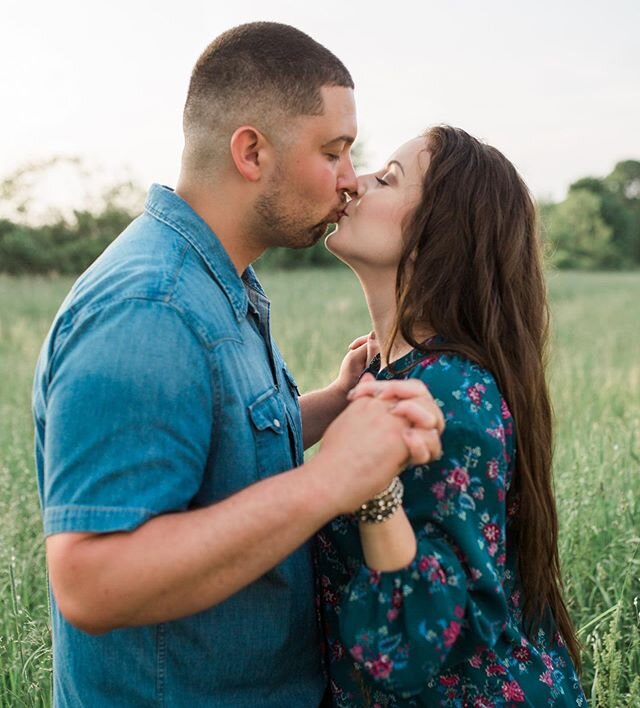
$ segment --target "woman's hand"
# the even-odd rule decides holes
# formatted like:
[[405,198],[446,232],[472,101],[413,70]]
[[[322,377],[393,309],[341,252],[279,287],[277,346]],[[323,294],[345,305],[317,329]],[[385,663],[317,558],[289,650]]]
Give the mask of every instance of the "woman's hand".
[[371,333],[357,338],[349,346],[348,351],[340,367],[338,376],[330,385],[323,389],[308,393],[300,397],[300,403],[303,427],[303,442],[305,450],[319,441],[330,424],[349,405],[348,393],[358,383],[366,366],[378,351],[377,343],[374,335]]
[[369,363],[379,351],[378,343],[374,331],[366,335],[363,335],[357,338],[349,345],[347,353],[343,360],[337,377],[333,385],[338,390],[345,396],[345,402],[348,393],[358,384],[364,370]]
[[402,434],[409,451],[409,464],[423,464],[439,459],[442,453],[440,438],[445,426],[444,416],[423,382],[416,379],[383,381],[375,379],[371,374],[365,374],[357,385],[348,393],[348,400],[353,401],[364,396],[376,397],[389,402],[389,410],[395,415],[403,416],[412,426]]

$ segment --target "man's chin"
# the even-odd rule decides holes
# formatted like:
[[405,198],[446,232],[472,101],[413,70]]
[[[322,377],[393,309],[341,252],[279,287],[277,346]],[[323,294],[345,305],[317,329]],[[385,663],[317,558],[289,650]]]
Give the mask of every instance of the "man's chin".
[[305,232],[299,232],[294,238],[290,233],[287,238],[283,236],[276,245],[285,246],[296,250],[308,248],[315,246],[320,240],[326,237],[335,231],[336,224],[327,222],[322,222],[310,228]]
[[313,228],[311,232],[311,241],[310,246],[316,245],[320,240],[325,238],[329,236],[335,229],[335,224],[325,222]]

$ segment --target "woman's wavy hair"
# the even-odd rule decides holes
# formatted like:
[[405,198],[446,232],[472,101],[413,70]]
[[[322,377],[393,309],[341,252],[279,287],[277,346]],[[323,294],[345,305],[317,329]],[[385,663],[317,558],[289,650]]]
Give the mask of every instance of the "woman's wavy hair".
[[[509,510],[508,543],[516,546],[520,579],[525,592],[524,618],[529,637],[534,638],[551,609],[559,631],[575,663],[580,668],[580,647],[563,595],[558,548],[558,524],[552,477],[552,410],[545,377],[549,317],[535,204],[526,186],[512,164],[498,150],[480,142],[462,130],[448,126],[436,126],[423,135],[431,159],[424,178],[420,203],[403,224],[404,244],[396,281],[397,317],[388,350],[398,333],[411,345],[426,352],[448,351],[465,356],[493,373],[515,421],[517,451],[514,477],[506,500]],[[444,337],[443,343],[416,341],[421,325]]]

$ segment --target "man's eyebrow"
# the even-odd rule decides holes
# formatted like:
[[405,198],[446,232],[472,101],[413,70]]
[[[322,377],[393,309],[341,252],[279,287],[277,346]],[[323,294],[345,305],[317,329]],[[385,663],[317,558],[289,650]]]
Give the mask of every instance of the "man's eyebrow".
[[405,172],[403,167],[399,161],[397,160],[391,160],[387,165],[387,169],[393,165],[394,164],[398,165],[403,175],[404,176],[405,176]]
[[327,147],[337,142],[344,142],[348,145],[354,144],[355,137],[347,135],[342,135],[329,141],[322,145],[323,148]]

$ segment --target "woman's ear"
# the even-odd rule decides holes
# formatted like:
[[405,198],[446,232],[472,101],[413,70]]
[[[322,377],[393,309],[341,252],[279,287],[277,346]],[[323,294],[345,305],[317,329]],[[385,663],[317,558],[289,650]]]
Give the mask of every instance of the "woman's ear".
[[242,177],[251,182],[257,182],[263,177],[270,158],[270,144],[266,137],[257,129],[252,126],[241,126],[235,130],[231,137],[229,145],[232,160],[237,170]]

